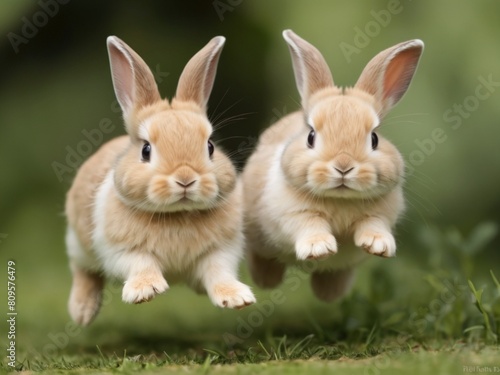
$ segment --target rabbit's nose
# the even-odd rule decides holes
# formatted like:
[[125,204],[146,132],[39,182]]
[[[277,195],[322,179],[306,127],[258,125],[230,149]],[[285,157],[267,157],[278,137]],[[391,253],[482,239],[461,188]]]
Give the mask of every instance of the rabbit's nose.
[[334,167],[335,170],[339,172],[342,176],[345,176],[346,175],[354,169],[354,167],[352,167],[347,169],[343,168],[345,169],[340,169],[336,167]]
[[191,186],[197,181],[198,177],[197,175],[190,167],[186,166],[181,166],[181,167],[177,169],[176,173],[174,174],[173,179],[177,185],[181,186],[182,188],[186,189]]
[[332,160],[331,166],[337,171],[343,175],[345,175],[354,169],[355,165],[353,158],[349,154],[345,153],[342,153],[338,155]]
[[196,181],[197,180],[193,180],[189,182],[179,181],[176,180],[175,183],[180,186],[184,188],[187,188],[194,184]]

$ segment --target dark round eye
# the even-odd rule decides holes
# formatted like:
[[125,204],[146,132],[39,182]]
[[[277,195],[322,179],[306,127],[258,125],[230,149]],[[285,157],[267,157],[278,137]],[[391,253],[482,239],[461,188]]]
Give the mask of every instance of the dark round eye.
[[151,152],[151,146],[149,142],[145,142],[142,149],[142,161],[147,162],[151,161],[150,160]]
[[308,135],[307,141],[309,149],[314,147],[315,137],[315,132],[312,128]]
[[207,142],[209,155],[211,157],[213,155],[215,148],[213,143],[209,140],[208,139],[208,144]]
[[376,150],[376,149],[378,145],[379,140],[377,134],[374,132],[373,131],[371,135],[372,145],[372,149],[375,150]]

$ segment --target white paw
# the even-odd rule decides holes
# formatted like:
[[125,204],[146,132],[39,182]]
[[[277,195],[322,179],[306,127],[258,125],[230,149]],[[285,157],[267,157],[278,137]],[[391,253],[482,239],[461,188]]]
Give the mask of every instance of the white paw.
[[368,253],[379,256],[386,257],[394,257],[396,253],[396,243],[394,238],[392,234],[388,232],[378,232],[366,231],[355,237],[355,242],[356,246],[363,247]]
[[162,293],[168,289],[169,287],[165,279],[160,275],[138,275],[126,281],[122,293],[122,300],[127,303],[132,303],[136,304],[149,301],[157,295]]
[[336,240],[334,236],[328,233],[324,233],[320,234],[312,235],[306,238],[298,240],[295,245],[297,259],[301,260],[312,259],[317,259],[325,257],[331,254],[337,254],[337,244]]
[[256,302],[256,299],[250,288],[246,285],[238,281],[234,281],[232,282],[215,284],[213,288],[208,293],[211,300],[216,306],[229,308],[240,309],[250,305]]

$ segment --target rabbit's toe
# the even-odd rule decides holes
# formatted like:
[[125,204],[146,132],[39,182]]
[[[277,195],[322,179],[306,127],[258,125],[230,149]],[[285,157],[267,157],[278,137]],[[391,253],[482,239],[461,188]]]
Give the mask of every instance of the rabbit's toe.
[[360,247],[364,248],[368,253],[379,256],[386,257],[394,257],[396,253],[396,243],[393,235],[387,232],[377,232],[367,231],[358,236],[355,240],[355,244]]
[[332,254],[337,253],[337,243],[335,237],[329,233],[322,233],[320,234],[316,234],[300,240],[296,244],[296,251],[297,259],[301,260],[310,259],[317,259],[326,257]]
[[237,281],[230,283],[220,283],[215,285],[209,293],[209,295],[212,301],[216,306],[238,309],[243,308],[256,302],[256,299],[250,288],[246,285]]
[[122,293],[123,302],[136,304],[149,301],[157,295],[162,293],[168,289],[169,287],[165,279],[159,275],[138,275],[126,281]]

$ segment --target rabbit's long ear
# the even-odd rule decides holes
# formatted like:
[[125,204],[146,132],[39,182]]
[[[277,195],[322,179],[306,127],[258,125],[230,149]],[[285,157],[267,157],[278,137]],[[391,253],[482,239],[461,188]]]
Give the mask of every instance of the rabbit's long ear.
[[379,114],[382,117],[400,100],[407,90],[409,86],[417,67],[419,59],[423,51],[424,45],[421,40],[411,40],[396,45],[381,52],[372,59],[366,66],[356,84],[355,87],[365,91],[374,96],[376,100]]
[[143,59],[126,44],[114,35],[107,38],[107,44],[110,62],[113,84],[116,97],[126,118],[132,111],[144,106],[155,103],[161,99],[153,74]]
[[297,35],[291,30],[284,30],[283,36],[289,48],[291,54],[294,73],[297,87],[302,100],[303,107],[306,107],[310,96],[319,90],[328,87],[334,87],[334,82],[330,70],[324,58],[317,48],[312,45]]
[[179,79],[175,99],[180,101],[193,102],[199,106],[203,110],[205,110],[214,82],[219,58],[226,39],[220,35],[210,40],[207,45],[192,57],[185,67]]

